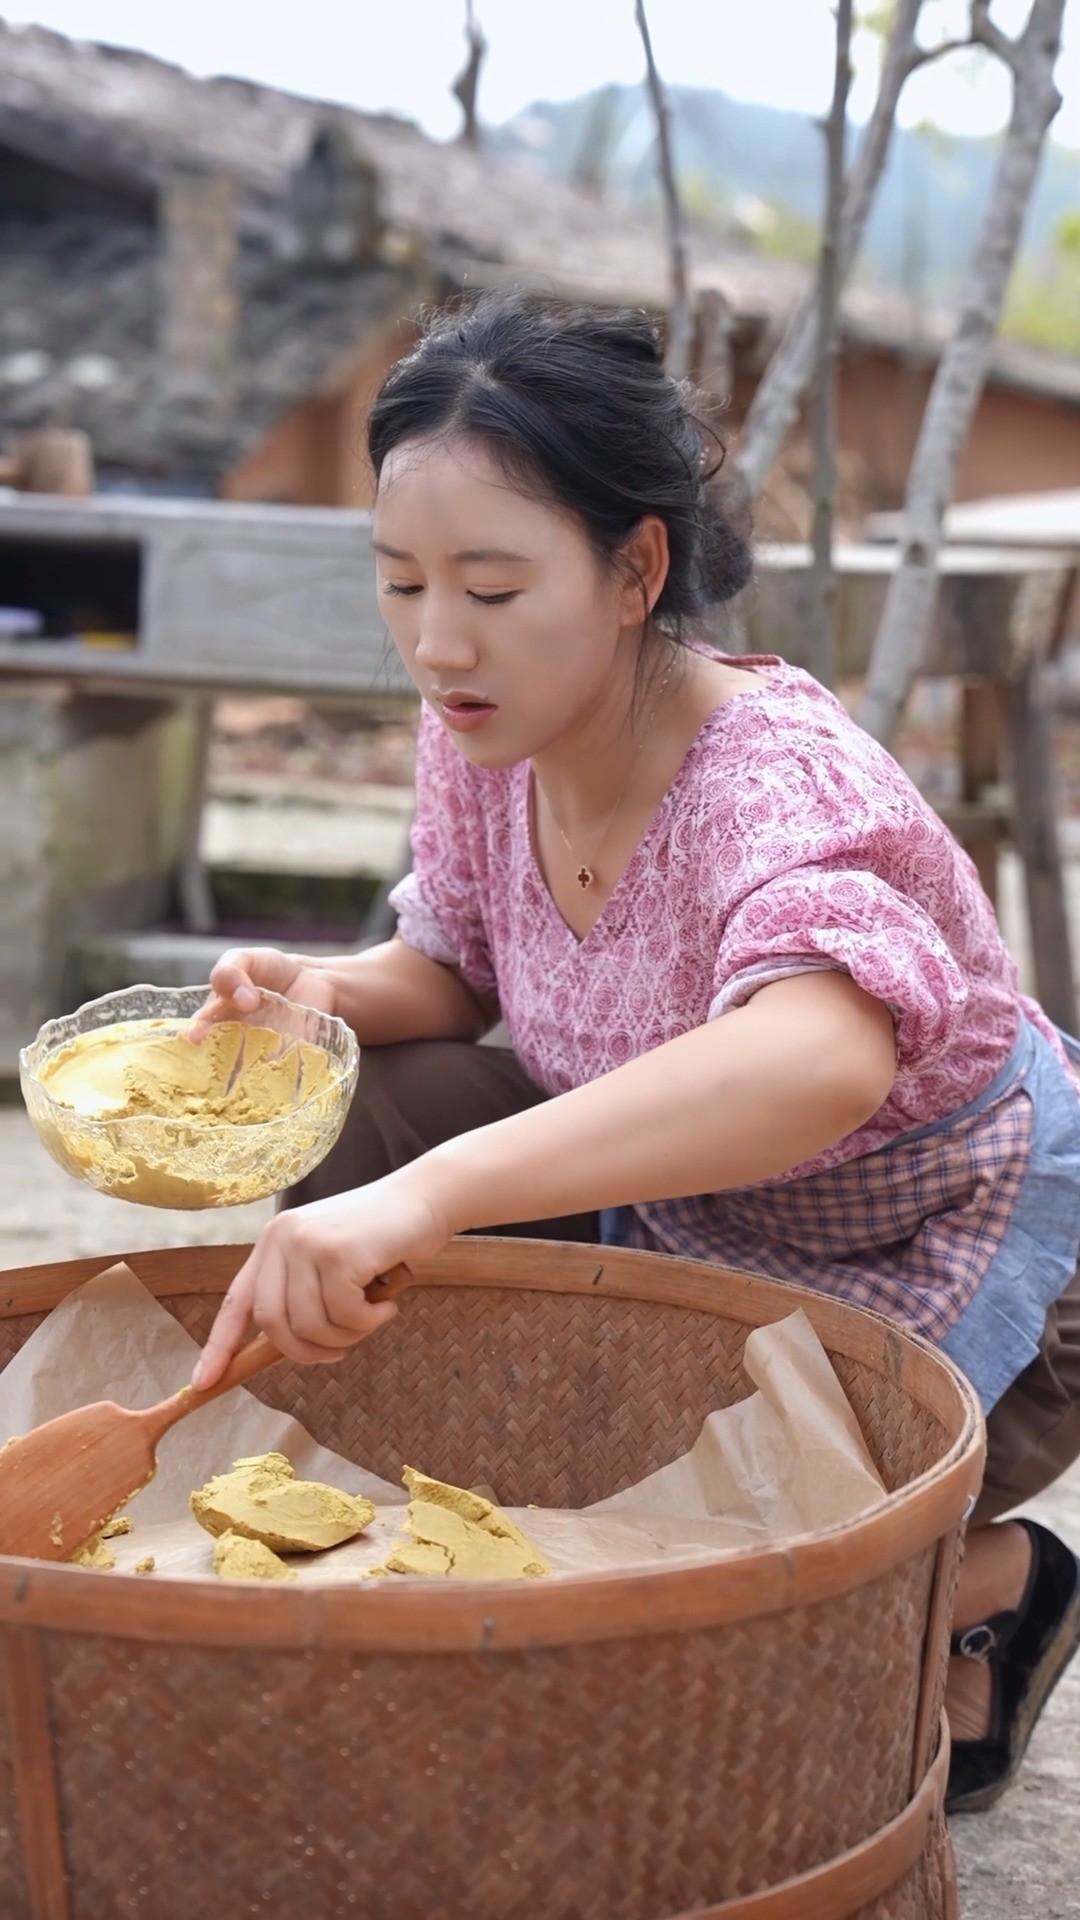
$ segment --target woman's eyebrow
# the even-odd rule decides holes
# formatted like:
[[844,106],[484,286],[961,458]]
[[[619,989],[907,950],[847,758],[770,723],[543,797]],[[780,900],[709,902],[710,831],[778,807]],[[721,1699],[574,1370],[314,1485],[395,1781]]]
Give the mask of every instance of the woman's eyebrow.
[[[529,563],[532,557],[513,551],[495,548],[477,548],[458,551],[451,556],[454,561],[460,563],[495,561]],[[378,540],[372,540],[372,546],[374,551],[386,557],[404,561],[414,560],[415,555]]]

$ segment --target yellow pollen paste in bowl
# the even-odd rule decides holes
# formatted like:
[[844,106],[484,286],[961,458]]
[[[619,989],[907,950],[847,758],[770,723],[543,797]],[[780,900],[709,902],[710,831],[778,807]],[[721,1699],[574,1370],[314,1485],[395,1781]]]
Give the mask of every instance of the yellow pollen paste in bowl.
[[120,1119],[137,1116],[185,1119],[204,1124],[253,1125],[279,1118],[331,1083],[334,1063],[323,1049],[299,1040],[285,1039],[273,1029],[227,1021],[214,1026],[200,1044],[192,1043],[184,1028],[169,1020],[127,1021],[82,1034],[41,1066],[40,1083],[55,1102],[87,1118]]

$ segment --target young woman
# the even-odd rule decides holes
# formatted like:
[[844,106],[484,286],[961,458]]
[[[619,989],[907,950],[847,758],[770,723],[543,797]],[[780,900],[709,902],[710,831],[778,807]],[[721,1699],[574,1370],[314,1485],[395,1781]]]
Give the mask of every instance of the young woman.
[[[747,549],[708,501],[709,442],[682,388],[664,375],[656,333],[642,315],[603,315],[502,294],[438,321],[385,381],[370,420],[379,596],[389,629],[422,698],[413,871],[396,891],[397,937],[357,955],[316,961],[273,951],[230,952],[218,963],[202,1023],[251,1009],[259,985],[341,1015],[364,1047],[358,1100],[338,1147],[264,1232],[229,1292],[201,1363],[201,1382],[213,1381],[254,1323],[298,1361],[328,1361],[388,1321],[394,1306],[366,1302],[364,1286],[393,1263],[434,1254],[455,1232],[502,1228],[611,1241],[744,1265],[874,1307],[940,1344],[973,1379],[989,1416],[989,1461],[958,1595],[949,1700],[954,1738],[952,1807],[986,1806],[1013,1775],[1042,1702],[1080,1639],[1080,1563],[1046,1528],[1000,1517],[1053,1481],[1080,1453],[1080,1099],[1062,1036],[1023,994],[973,867],[897,766],[810,677],[775,658],[728,658],[693,637],[693,618],[747,583]],[[502,1015],[513,1050],[474,1045]]]

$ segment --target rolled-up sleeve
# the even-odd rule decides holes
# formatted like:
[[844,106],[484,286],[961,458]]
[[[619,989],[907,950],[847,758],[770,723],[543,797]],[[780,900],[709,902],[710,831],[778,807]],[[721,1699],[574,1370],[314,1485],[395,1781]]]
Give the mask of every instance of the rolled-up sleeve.
[[475,773],[457,752],[436,719],[425,706],[419,726],[416,781],[417,803],[411,835],[413,870],[391,891],[390,902],[398,916],[398,934],[407,945],[440,963],[457,968],[474,991],[487,997],[498,993],[484,910],[484,879],[482,855],[483,817],[473,786]]
[[800,867],[769,879],[744,897],[727,920],[718,952],[710,1019],[745,1004],[763,986],[804,971],[830,969],[846,971],[865,991],[889,1006],[895,1023],[898,1065],[929,1061],[951,1042],[970,995],[969,981],[936,925],[920,906],[874,873],[859,869]]

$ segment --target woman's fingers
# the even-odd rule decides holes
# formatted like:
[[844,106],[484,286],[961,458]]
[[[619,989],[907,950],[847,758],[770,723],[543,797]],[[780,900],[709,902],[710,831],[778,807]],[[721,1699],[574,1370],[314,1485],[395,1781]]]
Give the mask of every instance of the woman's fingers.
[[230,1360],[244,1343],[252,1323],[252,1257],[248,1258],[230,1286],[219,1309],[202,1354],[193,1372],[191,1385],[197,1389],[212,1387],[224,1372]]
[[[341,1249],[324,1249],[320,1253],[317,1270],[322,1308],[328,1324],[349,1341],[364,1336],[393,1316],[397,1309],[392,1302],[380,1298],[381,1290],[376,1282],[368,1282],[369,1291],[358,1279],[348,1253]],[[320,1337],[309,1327],[297,1329],[315,1338]],[[392,1309],[388,1314],[382,1310],[387,1305]]]
[[306,1364],[339,1358],[356,1339],[355,1333],[332,1322],[325,1306],[317,1266],[301,1248],[285,1259],[279,1247],[274,1247],[257,1282],[255,1308],[256,1322],[289,1357]]
[[396,1316],[398,1306],[393,1301],[369,1302],[362,1287],[348,1278],[334,1255],[328,1256],[334,1279],[326,1279],[315,1260],[298,1247],[285,1247],[280,1236],[269,1231],[262,1236],[225,1297],[191,1382],[198,1388],[213,1386],[244,1342],[252,1325],[267,1335],[284,1356],[304,1364],[326,1364],[341,1359],[351,1345],[381,1328]]
[[237,1012],[242,1011],[235,1003],[212,993],[192,1018],[187,1029],[187,1038],[194,1043],[200,1043],[216,1023],[236,1017]]
[[281,970],[269,964],[275,956],[270,949],[261,953],[257,950],[229,950],[218,959],[211,971],[210,984],[217,997],[227,1001],[256,1001],[258,996],[256,979]]
[[294,1358],[306,1362],[335,1358],[359,1339],[364,1338],[393,1318],[397,1310],[392,1302],[371,1303],[356,1272],[354,1251],[322,1238],[311,1246],[306,1235],[292,1232],[295,1215],[281,1215],[275,1223],[275,1251],[257,1281],[254,1312],[257,1325]]
[[294,1275],[287,1275],[278,1247],[260,1241],[228,1291],[192,1377],[192,1385],[199,1389],[213,1386],[224,1372],[231,1358],[244,1345],[252,1324],[267,1335],[284,1356],[306,1364],[325,1363],[340,1359],[356,1336],[339,1332],[339,1338],[318,1342],[299,1337],[292,1327],[287,1296],[292,1287]]
[[210,974],[211,993],[190,1023],[188,1034],[193,1041],[200,1041],[216,1022],[252,1013],[259,1007],[261,985],[273,991],[283,991],[291,978],[287,956],[272,949],[261,950],[229,950],[220,957]]

